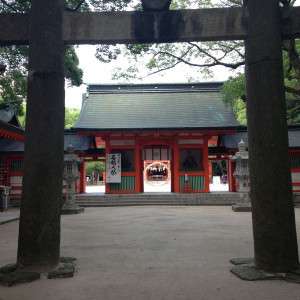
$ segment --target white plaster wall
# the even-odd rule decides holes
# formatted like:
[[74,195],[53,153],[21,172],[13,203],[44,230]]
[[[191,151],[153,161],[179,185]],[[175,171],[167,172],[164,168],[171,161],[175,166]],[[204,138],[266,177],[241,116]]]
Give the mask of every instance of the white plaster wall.
[[300,172],[293,172],[291,173],[292,177],[292,182],[300,182]]

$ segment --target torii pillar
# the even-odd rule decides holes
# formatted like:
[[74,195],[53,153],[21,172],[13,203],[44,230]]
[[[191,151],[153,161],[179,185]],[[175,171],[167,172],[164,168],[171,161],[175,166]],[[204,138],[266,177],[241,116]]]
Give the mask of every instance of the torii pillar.
[[27,103],[23,181],[17,262],[19,269],[24,269],[40,271],[47,271],[58,264],[60,251],[60,218],[63,175],[64,125],[64,68],[65,47],[62,36],[62,22],[65,6],[63,0],[54,0],[48,1],[32,0],[30,15],[28,88]]
[[261,269],[282,272],[298,268],[299,264],[292,189],[286,116],[286,104],[284,86],[282,58],[281,16],[278,0],[249,0],[247,6],[249,15],[248,20],[248,35],[246,39],[246,81],[247,113],[249,152],[249,160],[253,227],[255,263],[256,267]]

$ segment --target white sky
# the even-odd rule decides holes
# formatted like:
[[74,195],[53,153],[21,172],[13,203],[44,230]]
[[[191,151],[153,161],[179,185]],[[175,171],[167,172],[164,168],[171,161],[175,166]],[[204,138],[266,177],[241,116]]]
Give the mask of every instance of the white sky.
[[[66,86],[66,92],[65,103],[66,107],[81,108],[82,94],[86,92],[86,84],[96,83],[99,84],[104,84],[108,83],[113,84],[118,84],[117,80],[111,80],[112,71],[115,67],[125,65],[127,60],[121,57],[117,60],[110,63],[103,63],[95,58],[95,46],[82,45],[77,48],[76,51],[80,61],[80,66],[83,70],[83,80],[84,84],[79,87],[73,87],[71,88]],[[146,78],[141,81],[136,81],[136,83],[186,83],[188,77],[187,73],[191,74],[191,68],[183,65],[181,68],[178,67],[165,73],[163,76],[159,75],[154,75]],[[227,79],[229,75],[225,68],[220,68],[215,70],[216,77],[209,81],[223,81]],[[195,77],[199,77],[199,74],[195,75]]]
[[[115,67],[123,65],[127,60],[121,57],[117,60],[110,63],[102,63],[95,58],[95,46],[83,45],[77,48],[76,51],[80,61],[80,66],[83,70],[83,80],[84,84],[79,87],[70,88],[66,86],[66,92],[65,103],[66,107],[81,108],[82,94],[86,92],[86,84],[96,83],[101,84],[112,83],[116,84],[119,82],[111,80],[112,71]],[[178,83],[187,82],[187,73],[191,74],[191,69],[184,65],[181,69],[177,68],[169,71],[164,74],[164,76],[154,75],[144,79],[143,81],[138,81],[138,83]],[[225,81],[230,75],[229,71],[221,67],[216,69],[214,78],[210,81]],[[300,6],[300,0],[296,0],[296,5]],[[195,77],[199,76],[198,73]]]

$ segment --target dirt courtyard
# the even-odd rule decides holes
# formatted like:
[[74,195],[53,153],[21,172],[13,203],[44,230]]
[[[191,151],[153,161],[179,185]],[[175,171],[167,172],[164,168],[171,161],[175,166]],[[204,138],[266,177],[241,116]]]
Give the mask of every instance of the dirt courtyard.
[[[253,257],[253,243],[251,213],[240,213],[232,212],[231,207],[203,206],[143,206],[141,207],[120,207],[86,208],[84,213],[77,215],[63,215],[61,219],[61,256],[71,256],[77,258],[76,270],[74,278],[58,279],[48,279],[43,275],[41,280],[12,287],[0,286],[0,300],[60,300],[86,300],[90,299],[115,300],[127,299],[132,300],[163,300],[234,299],[283,299],[300,300],[300,285],[280,281],[242,281],[229,271],[233,265],[228,261],[232,258]],[[16,261],[18,229],[18,221],[0,225],[0,266]],[[298,238],[300,244],[300,208],[295,208]]]

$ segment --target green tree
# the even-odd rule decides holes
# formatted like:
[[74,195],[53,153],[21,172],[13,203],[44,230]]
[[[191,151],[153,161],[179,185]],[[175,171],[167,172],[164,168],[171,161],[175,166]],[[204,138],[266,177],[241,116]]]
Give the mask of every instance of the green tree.
[[[23,108],[22,103],[26,102],[27,88],[28,51],[28,46],[8,46],[6,47],[0,47],[0,102],[13,102],[18,115],[21,116],[25,113]],[[112,11],[128,9],[134,5],[134,0],[129,0],[66,0],[66,10],[71,11]],[[65,77],[69,86],[79,86],[84,82],[82,81],[83,71],[79,67],[79,60],[76,54],[74,46],[67,45],[66,49],[65,66]],[[29,13],[31,5],[31,0],[0,0],[0,13]]]
[[[287,120],[288,124],[299,123],[300,121],[300,75],[299,77],[300,69],[300,39],[295,41],[285,41],[283,45],[283,63],[285,83],[285,92],[287,111]],[[239,73],[236,77],[231,77],[225,82],[222,91],[224,104],[232,106],[238,120],[241,124],[245,125],[247,124],[246,115],[246,102],[245,79],[244,73]],[[294,54],[290,54],[289,52],[294,51]]]
[[24,128],[26,127],[26,104],[22,104],[24,113],[23,115],[18,115],[18,117],[20,125]]
[[[28,51],[29,51],[28,46],[13,46],[0,47],[0,102],[14,102],[14,107],[16,110],[18,115],[21,116],[25,113],[22,103],[26,102],[27,90]],[[79,67],[79,60],[75,51],[74,46],[66,46],[65,70],[65,74],[67,81],[70,86],[79,86],[84,82],[82,81],[83,71]],[[0,13],[20,13],[29,12],[30,8],[30,1],[22,0],[11,1],[1,0],[0,5]],[[69,1],[71,5],[76,1]]]
[[[80,113],[80,110],[76,108],[70,108],[66,107],[65,110],[65,128],[69,128],[74,125],[78,118]],[[22,104],[24,113],[21,117],[19,114],[18,118],[21,125],[21,126],[25,128],[26,110],[26,104]]]
[[[15,102],[14,107],[16,110],[18,115],[21,116],[25,113],[22,104],[26,101],[27,89],[27,80],[28,58],[28,46],[8,46],[0,48],[0,63],[5,66],[5,71],[0,72],[0,102]],[[84,82],[82,81],[83,71],[79,67],[79,60],[73,46],[67,46],[66,48],[65,69],[67,82],[71,86],[79,86]]]
[[65,110],[65,128],[69,128],[74,125],[76,121],[77,121],[80,113],[80,110],[76,108],[70,108],[66,107]]
[[[225,84],[223,89],[224,97],[224,103],[232,106],[235,113],[238,119],[242,124],[246,124],[245,94],[244,65],[245,61],[243,41],[227,41],[225,42],[177,43],[157,44],[133,44],[124,46],[118,45],[110,46],[104,45],[97,48],[96,56],[100,61],[108,63],[116,58],[122,53],[128,59],[128,67],[123,68],[119,67],[115,69],[112,78],[119,81],[130,82],[137,79],[141,79],[158,73],[162,75],[166,72],[175,68],[181,65],[185,65],[189,66],[199,74],[187,78],[188,81],[196,81],[213,78],[214,74],[212,67],[219,66],[232,70],[233,74]],[[287,117],[289,123],[299,122],[299,118],[300,109],[299,105],[300,87],[300,44],[299,40],[290,40],[283,43],[283,53],[285,69],[285,79],[287,106]],[[243,0],[223,0],[218,4],[214,1],[204,0],[190,1],[172,0],[171,9],[194,8],[196,7],[201,8],[224,6],[238,7],[243,5]],[[278,2],[283,6],[293,6],[296,0],[288,1],[283,0]],[[140,9],[137,5],[136,9]]]
[[100,177],[103,176],[103,172],[105,171],[105,162],[103,161],[96,161],[92,162],[86,162],[86,174],[89,175],[93,175],[91,174],[95,172],[99,173]]
[[[122,53],[128,60],[129,68],[116,68],[113,75],[113,79],[127,82],[136,79],[141,79],[159,73],[163,75],[166,71],[173,69],[181,65],[187,65],[191,67],[199,73],[197,80],[198,82],[200,76],[206,78],[213,76],[213,71],[210,67],[221,66],[235,70],[244,65],[244,43],[241,41],[227,41],[225,42],[203,42],[153,44],[131,44],[123,46],[119,45],[102,45],[97,48],[96,56],[100,61],[108,63],[115,59]],[[192,0],[188,1],[178,0],[173,0],[170,9],[174,10],[192,8],[208,8],[224,6],[242,6],[242,0],[222,1],[222,4],[216,4],[216,1],[208,0]],[[141,9],[138,4],[135,9]]]

